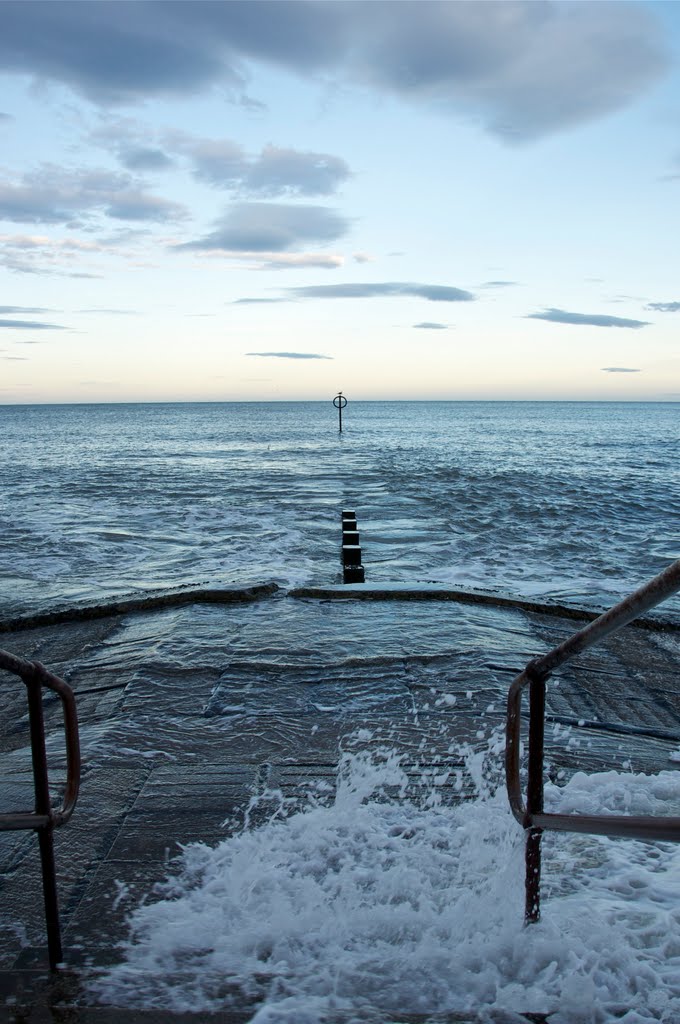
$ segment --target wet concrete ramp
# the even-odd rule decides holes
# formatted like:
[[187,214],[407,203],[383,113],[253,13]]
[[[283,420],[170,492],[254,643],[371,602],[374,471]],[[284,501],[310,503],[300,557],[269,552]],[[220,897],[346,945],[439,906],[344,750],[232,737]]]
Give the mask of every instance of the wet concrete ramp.
[[[374,601],[369,605],[279,594],[248,605],[197,605],[120,614],[90,622],[38,626],[4,634],[3,645],[25,658],[38,658],[71,684],[78,700],[84,767],[81,796],[73,821],[55,835],[66,958],[79,973],[117,959],[116,942],[126,936],[126,915],[166,872],[181,843],[215,843],[276,813],[277,800],[291,807],[335,799],[338,763],[347,752],[397,750],[408,779],[409,800],[437,791],[443,805],[469,799],[474,787],[460,750],[484,749],[503,726],[507,686],[526,662],[574,632],[574,622],[527,609],[435,601]],[[547,774],[558,780],[577,770],[630,769],[650,773],[669,768],[680,743],[680,699],[675,682],[679,635],[631,628],[586,654],[552,681],[548,690]],[[165,1012],[89,1007],[79,982],[50,1008],[54,989],[45,981],[45,996],[31,1001],[27,995],[43,982],[44,934],[36,842],[30,833],[0,834],[0,882],[4,915],[0,924],[0,959],[9,1020],[167,1021]],[[5,685],[1,691],[3,780],[0,789],[1,811],[30,805],[31,778],[22,687]],[[55,789],[63,759],[58,727],[59,707],[48,702],[46,713]],[[403,1022],[475,1020],[456,1014],[398,1018]],[[251,1009],[214,1015],[224,1021],[250,1020]],[[385,789],[384,800],[400,799],[400,794]]]

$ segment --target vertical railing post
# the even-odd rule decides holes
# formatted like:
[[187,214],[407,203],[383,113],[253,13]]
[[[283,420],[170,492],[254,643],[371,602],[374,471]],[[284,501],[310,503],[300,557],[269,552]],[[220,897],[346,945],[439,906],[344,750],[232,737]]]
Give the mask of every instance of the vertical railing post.
[[[530,822],[532,815],[543,813],[544,785],[544,730],[546,686],[544,677],[533,676],[530,683],[530,705],[527,804],[527,817]],[[540,917],[541,845],[542,829],[530,826],[526,831],[525,862],[525,923],[536,923]]]
[[27,689],[35,798],[35,814],[50,816],[48,823],[38,829],[47,938],[50,969],[54,971],[63,958],[59,914],[53,839],[54,827],[51,819],[51,808],[45,738],[41,683],[37,672],[29,678],[23,677]]

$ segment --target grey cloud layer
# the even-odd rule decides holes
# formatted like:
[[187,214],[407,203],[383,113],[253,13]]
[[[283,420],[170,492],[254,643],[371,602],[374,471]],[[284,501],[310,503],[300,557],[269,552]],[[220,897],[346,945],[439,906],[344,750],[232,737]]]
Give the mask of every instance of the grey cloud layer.
[[645,307],[651,310],[663,312],[680,312],[680,301],[673,301],[669,302],[664,302],[650,303]]
[[62,81],[100,103],[128,102],[161,93],[189,93],[219,82],[242,94],[246,79],[244,61],[263,60],[303,74],[321,72],[456,112],[465,111],[483,119],[487,129],[510,140],[529,139],[625,106],[668,67],[659,27],[644,6],[633,3],[574,3],[491,0],[485,4],[362,0],[347,4],[336,0],[261,0],[257,3],[149,0],[84,4],[58,0],[7,0],[3,4],[3,31],[0,37],[0,68]]
[[8,319],[0,319],[0,328],[26,330],[60,330],[65,329],[63,326],[34,321],[28,321]]
[[288,352],[283,351],[279,352],[250,352],[245,354],[249,356],[268,358],[280,358],[296,360],[304,360],[313,359],[320,360],[329,360],[333,358],[331,357],[319,354],[309,353]]
[[446,324],[425,321],[413,325],[414,328],[435,330],[444,330],[448,329],[448,325]]
[[349,227],[349,220],[329,208],[309,205],[291,205],[268,203],[235,203],[230,207],[222,220],[211,233],[200,239],[176,246],[180,250],[215,251],[255,253],[274,253],[285,252],[300,244],[331,242],[345,234]]
[[474,300],[474,295],[467,291],[454,287],[403,282],[383,282],[381,283],[351,283],[300,287],[287,289],[288,294],[293,297],[310,299],[323,298],[369,298],[385,296],[408,296],[422,298],[430,301],[453,302]]
[[42,307],[31,307],[9,306],[0,306],[0,314],[6,315],[9,314],[37,314],[50,312],[49,309]]
[[609,328],[624,328],[637,329],[648,326],[649,322],[617,317],[608,315],[575,313],[553,308],[537,313],[530,314],[525,318],[542,320],[557,323],[573,325],[593,326]]
[[616,367],[606,367],[601,369],[603,372],[614,373],[634,373],[641,372],[638,368]]

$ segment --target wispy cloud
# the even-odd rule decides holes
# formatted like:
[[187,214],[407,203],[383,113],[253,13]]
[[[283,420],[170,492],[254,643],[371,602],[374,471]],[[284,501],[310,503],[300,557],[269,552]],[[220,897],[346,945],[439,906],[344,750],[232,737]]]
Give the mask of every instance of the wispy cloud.
[[480,120],[490,132],[510,141],[532,139],[627,106],[662,75],[669,65],[659,24],[643,4],[536,4],[513,0],[490,4],[389,2],[323,3],[316,2],[202,3],[179,1],[167,4],[121,4],[15,3],[0,35],[0,61],[3,71],[63,82],[101,104],[131,103],[159,95],[187,95],[218,84],[245,102],[244,61],[263,61],[303,74],[330,77],[432,105],[457,117],[462,112]]
[[329,360],[333,358],[325,355],[313,353],[287,352],[283,351],[273,352],[252,352],[244,353],[248,356],[267,358],[279,358],[295,360]]
[[603,372],[614,373],[636,373],[641,372],[639,368],[619,367],[604,367],[606,368],[601,368]]
[[200,239],[174,246],[175,250],[219,251],[227,253],[267,254],[284,252],[300,245],[335,241],[347,232],[349,225],[348,219],[327,207],[308,205],[292,205],[268,203],[234,203],[212,232]]
[[87,308],[74,311],[81,314],[101,314],[114,315],[131,316],[144,315],[138,310],[121,309],[109,308]]
[[479,287],[492,289],[496,288],[500,288],[513,287],[518,285],[518,282],[513,281],[501,280],[493,280],[482,283]]
[[37,321],[31,321],[8,319],[0,319],[0,328],[19,330],[62,330],[67,329],[60,325],[45,323]]
[[262,269],[292,269],[307,268],[336,269],[344,265],[344,257],[336,253],[325,254],[321,253],[303,253],[235,253],[234,257],[238,256],[242,259],[251,259],[257,261]]
[[647,303],[646,309],[663,312],[680,312],[680,301],[673,301],[667,302]]
[[608,328],[622,328],[637,329],[647,326],[649,322],[617,317],[608,315],[575,313],[553,308],[549,308],[540,313],[527,314],[526,318],[546,321],[556,323],[572,325],[592,326]]
[[122,220],[159,221],[178,220],[186,216],[186,210],[182,205],[145,192],[140,182],[129,175],[98,169],[66,168],[46,163],[36,170],[25,174],[17,181],[0,181],[0,217],[13,222],[50,224],[84,222],[95,213]]
[[456,287],[406,282],[379,282],[377,283],[351,283],[297,287],[286,290],[292,297],[304,299],[371,298],[390,296],[403,296],[420,298],[437,302],[449,302],[474,301],[474,294]]
[[449,325],[435,322],[424,321],[413,325],[414,328],[422,329],[437,330],[444,330],[449,329]]
[[214,187],[231,191],[242,196],[264,198],[332,195],[351,174],[349,167],[343,159],[332,154],[304,151],[268,144],[256,155],[249,155],[239,144],[229,139],[215,139],[195,138],[185,135],[175,135],[169,137],[169,146],[190,158],[194,176],[199,180]]
[[6,315],[9,314],[38,314],[51,312],[55,311],[47,308],[39,307],[1,306],[0,304],[0,314]]
[[332,154],[302,150],[269,144],[256,153],[249,153],[242,145],[230,138],[206,138],[181,131],[149,132],[149,127],[131,118],[102,115],[101,126],[91,133],[91,141],[113,153],[129,171],[162,171],[186,162],[195,179],[210,186],[231,192],[243,198],[265,199],[332,195],[352,172],[345,160]]
[[71,237],[55,238],[44,235],[27,235],[23,234],[7,235],[0,234],[0,265],[14,272],[33,274],[55,274],[63,276],[91,278],[97,276],[82,269],[77,271],[71,269],[74,262],[85,256],[96,256],[100,254],[115,251],[115,247],[105,245],[91,240]]

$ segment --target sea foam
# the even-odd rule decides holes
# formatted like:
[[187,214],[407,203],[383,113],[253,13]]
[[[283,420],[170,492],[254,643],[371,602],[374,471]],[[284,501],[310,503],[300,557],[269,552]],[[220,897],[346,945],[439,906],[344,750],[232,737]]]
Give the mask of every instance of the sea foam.
[[[121,962],[94,978],[91,991],[105,1004],[201,1011],[251,1004],[254,1024],[315,1024],[338,1012],[351,1020],[376,1011],[385,1014],[514,1011],[550,1012],[552,1024],[617,1020],[631,1023],[680,1020],[680,851],[674,844],[627,841],[576,835],[544,836],[543,917],[538,924],[523,928],[523,836],[509,812],[504,790],[493,785],[499,774],[499,739],[494,736],[485,755],[464,750],[478,795],[453,807],[440,801],[436,781],[417,803],[403,797],[408,781],[395,752],[353,753],[340,759],[335,796],[330,803],[311,797],[303,810],[269,798],[271,817],[258,827],[249,827],[213,848],[200,844],[185,846],[171,873],[130,916],[130,936],[121,949]],[[546,787],[549,808],[565,811],[659,814],[677,814],[680,778],[674,771],[652,776],[610,772],[574,776],[564,788]]]

